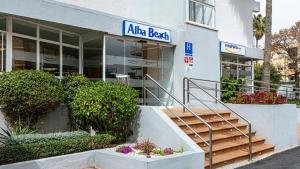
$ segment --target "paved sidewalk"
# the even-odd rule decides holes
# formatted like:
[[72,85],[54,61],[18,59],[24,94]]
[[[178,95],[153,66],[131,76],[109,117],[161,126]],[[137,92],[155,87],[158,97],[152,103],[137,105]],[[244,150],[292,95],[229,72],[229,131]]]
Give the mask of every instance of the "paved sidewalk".
[[275,154],[267,158],[257,162],[255,162],[246,166],[237,168],[238,169],[300,169],[300,147],[296,147],[296,148],[277,154]]

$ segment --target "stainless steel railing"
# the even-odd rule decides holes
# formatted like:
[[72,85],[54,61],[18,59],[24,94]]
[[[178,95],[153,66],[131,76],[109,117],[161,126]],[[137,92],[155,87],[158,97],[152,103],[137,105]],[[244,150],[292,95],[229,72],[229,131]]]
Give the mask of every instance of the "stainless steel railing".
[[[235,129],[247,138],[248,138],[249,144],[248,142],[249,154],[249,160],[252,160],[252,127],[250,122],[245,118],[233,110],[224,103],[216,96],[210,93],[203,87],[194,82],[194,81],[198,79],[184,77],[186,78],[183,79],[183,102],[184,106],[185,104],[190,102],[190,96],[191,96],[207,108],[212,112],[218,116]],[[191,85],[193,85],[193,88],[196,89],[201,90],[204,94],[210,98],[211,98],[216,101],[216,103],[220,104],[223,106],[233,114],[239,118],[240,119],[241,119],[248,124],[248,135],[242,131],[237,127],[233,124],[227,120],[210,106],[203,101],[193,93],[191,91]],[[217,95],[217,93],[214,94]],[[217,84],[216,87],[217,89]]]
[[[190,130],[194,133],[193,134],[205,143],[209,148],[209,159],[210,169],[214,168],[213,167],[213,151],[212,153],[213,143],[212,134],[213,130],[211,126],[203,119],[198,115],[195,113],[182,102],[176,97],[168,91],[158,82],[149,75],[147,73],[144,77],[143,82],[143,104],[146,105],[146,98],[148,93],[158,101],[159,101],[161,105],[163,105],[166,109],[167,110],[181,122]],[[167,104],[166,104],[157,97],[145,84],[146,80],[150,80],[153,83],[166,94],[175,101],[182,107],[184,111],[183,112],[187,111],[195,117],[207,127],[209,131],[209,137],[207,142],[203,137],[202,137],[199,135],[197,131],[196,131],[187,123],[179,116],[170,109]]]

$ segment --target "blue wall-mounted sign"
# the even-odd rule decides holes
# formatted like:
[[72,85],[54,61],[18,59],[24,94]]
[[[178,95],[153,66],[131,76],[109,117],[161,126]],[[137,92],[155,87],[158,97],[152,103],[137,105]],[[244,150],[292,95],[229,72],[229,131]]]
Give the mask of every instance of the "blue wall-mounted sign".
[[193,44],[189,42],[185,42],[185,56],[193,56]]
[[166,29],[159,28],[138,23],[128,21],[124,20],[126,21],[123,21],[123,35],[126,36],[130,36],[135,37],[152,40],[171,43],[171,31]]
[[223,42],[222,41],[220,45],[221,47],[221,52],[226,53],[234,54],[239,55],[246,55],[246,47],[239,45],[231,43]]

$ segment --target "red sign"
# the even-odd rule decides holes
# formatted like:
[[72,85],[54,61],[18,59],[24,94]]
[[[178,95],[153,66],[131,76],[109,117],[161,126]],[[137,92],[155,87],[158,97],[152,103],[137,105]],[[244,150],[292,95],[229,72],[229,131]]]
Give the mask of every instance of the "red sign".
[[184,63],[187,64],[189,63],[189,57],[184,57]]

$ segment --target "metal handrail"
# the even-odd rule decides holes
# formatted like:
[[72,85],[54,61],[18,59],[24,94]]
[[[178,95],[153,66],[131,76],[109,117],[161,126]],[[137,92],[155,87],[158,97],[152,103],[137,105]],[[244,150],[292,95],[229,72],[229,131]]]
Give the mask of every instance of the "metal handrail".
[[[214,168],[213,167],[213,155],[212,151],[213,143],[212,134],[213,130],[211,126],[205,120],[200,117],[189,108],[182,102],[176,97],[165,89],[162,85],[150,76],[151,75],[146,74],[144,77],[143,82],[143,101],[144,105],[146,104],[145,99],[146,101],[146,95],[147,91],[149,93],[165,107],[169,112],[175,116],[195,134],[195,136],[199,137],[209,148],[209,159],[210,169]],[[209,130],[209,143],[203,138],[188,124],[180,117],[175,113],[169,109],[169,107],[165,104],[152,92],[145,86],[145,82],[148,78],[149,79],[155,84],[168,95],[178,103],[182,106],[184,111],[186,110],[203,123]]]
[[[233,83],[229,82],[225,82],[210,80],[194,78],[189,78],[192,80],[206,82],[208,82],[222,85],[223,84],[227,84],[234,85],[242,87],[243,88],[239,91],[234,91],[236,92],[240,92],[242,89],[242,91],[246,88],[252,88],[251,92],[261,91],[261,89],[268,89],[265,87],[252,85],[246,84]],[[289,95],[291,98],[293,95],[300,94],[300,89],[300,88],[296,88],[284,85],[269,83],[269,85],[285,87],[287,89],[283,90],[271,87],[267,88],[270,90],[275,90],[278,92],[284,92],[286,96],[286,99],[289,99]],[[244,79],[242,80],[248,81],[260,83],[265,83],[265,82],[254,80],[248,79]],[[209,90],[209,87],[205,87],[203,88],[208,88],[208,90],[223,91],[227,91],[229,90],[225,90],[214,88],[216,89],[210,88]],[[287,90],[289,89],[294,89],[292,90]],[[300,95],[299,96],[298,100],[299,98],[300,100]]]
[[[189,95],[193,96],[195,99],[201,103],[210,110],[216,114],[220,117],[226,122],[233,127],[238,131],[249,139],[249,159],[251,162],[252,158],[252,127],[251,122],[233,110],[224,103],[219,99],[208,92],[202,87],[194,82],[192,79],[193,78],[189,78],[185,77],[183,80],[183,102],[185,105],[186,99],[186,92],[189,94],[187,95],[188,99],[187,100],[189,101]],[[218,113],[211,108],[192,93],[190,91],[190,83],[191,83],[206,94],[210,97],[214,99],[218,103],[222,105],[229,110],[229,111],[237,116],[248,124],[248,135],[243,132],[235,126],[230,122],[223,117]],[[188,87],[187,91],[186,89],[186,83]]]

